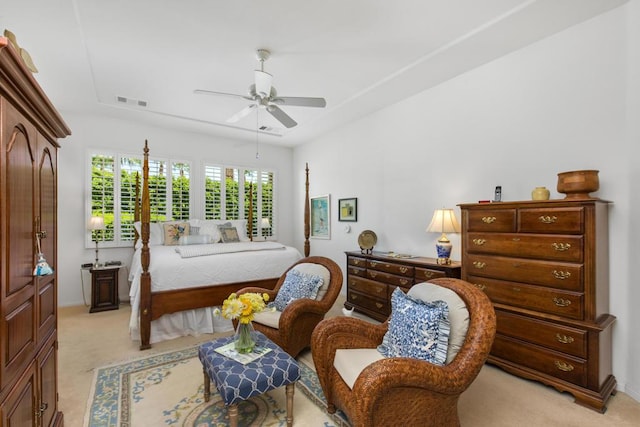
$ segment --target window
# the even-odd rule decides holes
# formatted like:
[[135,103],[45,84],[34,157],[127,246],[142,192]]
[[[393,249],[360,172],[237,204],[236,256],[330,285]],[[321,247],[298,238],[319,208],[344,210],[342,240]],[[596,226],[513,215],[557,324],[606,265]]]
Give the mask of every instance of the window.
[[[211,164],[203,164],[204,188],[193,194],[193,168],[190,162],[167,159],[149,158],[149,191],[152,222],[171,220],[187,220],[191,218],[214,219],[218,220],[252,218],[253,237],[269,238],[275,236],[274,211],[274,172]],[[95,152],[90,154],[91,174],[88,205],[92,216],[104,217],[105,230],[92,232],[86,246],[91,247],[93,241],[97,240],[106,247],[131,246],[135,236],[133,224],[136,200],[136,187],[142,179],[142,156]],[[194,205],[203,207],[202,215],[197,214]],[[263,227],[262,218],[268,219],[268,226]],[[249,206],[253,206],[253,212],[249,213]]]
[[[205,165],[205,192],[204,196],[205,204],[204,219],[252,219],[253,237],[270,237],[275,236],[274,223],[273,193],[275,172],[253,170],[217,165]],[[268,218],[270,226],[263,229],[261,223],[261,218]],[[249,207],[253,205],[253,212],[249,213]]]
[[[131,246],[135,236],[133,225],[136,199],[136,186],[142,181],[142,157],[134,157],[123,155],[109,155],[92,153],[91,158],[91,193],[90,207],[92,216],[103,216],[106,230],[92,232],[91,241],[99,240],[103,246]],[[151,213],[151,221],[164,221],[170,219],[190,219],[190,163],[149,158],[149,186]]]

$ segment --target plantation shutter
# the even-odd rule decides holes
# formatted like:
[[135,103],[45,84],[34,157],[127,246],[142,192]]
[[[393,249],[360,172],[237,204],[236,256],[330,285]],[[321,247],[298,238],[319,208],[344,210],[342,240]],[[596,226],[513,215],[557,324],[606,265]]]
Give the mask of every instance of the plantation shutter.
[[114,205],[115,183],[114,176],[115,164],[115,160],[114,156],[93,154],[92,157],[91,182],[91,216],[101,216],[104,220],[105,230],[91,232],[91,240],[96,241],[114,241]]
[[172,164],[172,184],[171,192],[172,220],[188,220],[190,217],[190,165],[187,163],[182,163],[176,162]]
[[222,182],[222,167],[207,165],[205,168],[205,208],[204,219],[210,220],[215,219],[221,219],[222,194],[223,189]]

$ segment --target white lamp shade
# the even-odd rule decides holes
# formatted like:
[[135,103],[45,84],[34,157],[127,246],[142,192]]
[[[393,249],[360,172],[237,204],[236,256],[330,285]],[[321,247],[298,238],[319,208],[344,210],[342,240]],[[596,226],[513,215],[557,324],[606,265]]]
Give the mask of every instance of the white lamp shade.
[[99,230],[104,230],[105,228],[104,218],[99,216],[92,216],[90,220],[88,225],[88,229],[92,231]]
[[269,228],[271,227],[270,222],[268,218],[262,218],[261,221],[261,228]]
[[429,225],[426,230],[427,232],[442,233],[455,233],[460,232],[460,226],[455,216],[453,209],[436,209],[430,224]]

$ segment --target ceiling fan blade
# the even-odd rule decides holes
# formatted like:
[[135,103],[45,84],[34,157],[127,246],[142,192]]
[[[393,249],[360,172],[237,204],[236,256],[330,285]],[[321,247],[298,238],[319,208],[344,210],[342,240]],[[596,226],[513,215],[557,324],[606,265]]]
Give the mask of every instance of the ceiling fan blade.
[[272,99],[272,103],[273,102],[279,105],[296,106],[313,107],[322,108],[326,107],[326,100],[323,98],[301,97],[279,97]]
[[240,98],[248,100],[253,100],[253,98],[248,96],[238,94],[234,94],[222,92],[213,91],[197,89],[193,91],[196,94],[214,95],[219,96],[225,96],[229,97]]
[[227,118],[227,122],[232,123],[238,122],[241,119],[245,117],[250,114],[252,110],[256,108],[258,106],[255,104],[251,104],[238,112],[228,119]]
[[272,83],[273,76],[270,74],[260,70],[255,70],[255,89],[257,94],[264,98],[270,95]]
[[297,125],[297,122],[294,120],[282,110],[278,107],[274,105],[269,105],[266,109],[271,115],[279,121],[287,128],[291,128]]

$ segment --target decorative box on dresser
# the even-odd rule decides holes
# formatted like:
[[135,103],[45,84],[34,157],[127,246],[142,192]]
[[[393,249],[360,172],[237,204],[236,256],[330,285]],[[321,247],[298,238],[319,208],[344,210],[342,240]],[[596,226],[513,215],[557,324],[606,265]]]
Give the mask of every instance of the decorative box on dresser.
[[[38,427],[59,426],[63,425],[63,416],[58,407],[57,374],[57,208],[57,140],[70,134],[69,129],[46,97],[14,48],[9,46],[6,38],[0,36],[0,331],[0,426],[29,426]],[[37,236],[41,241],[41,251],[55,273],[45,276],[33,276],[38,253]]]
[[522,377],[539,381],[574,395],[576,402],[601,412],[606,410],[606,400],[615,392],[616,380],[612,374],[611,335],[615,317],[609,314],[608,223],[608,202],[597,199],[566,199],[560,200],[491,203],[485,204],[462,204],[462,278],[483,290],[493,301],[497,317],[497,333],[488,362]]
[[391,312],[390,296],[396,287],[401,287],[405,292],[415,284],[439,277],[448,277],[461,278],[461,266],[459,262],[443,265],[438,264],[436,259],[420,257],[398,258],[379,253],[366,254],[355,252],[346,252],[347,262],[347,299],[344,306],[348,309],[352,308],[373,318],[380,321],[386,320]]

